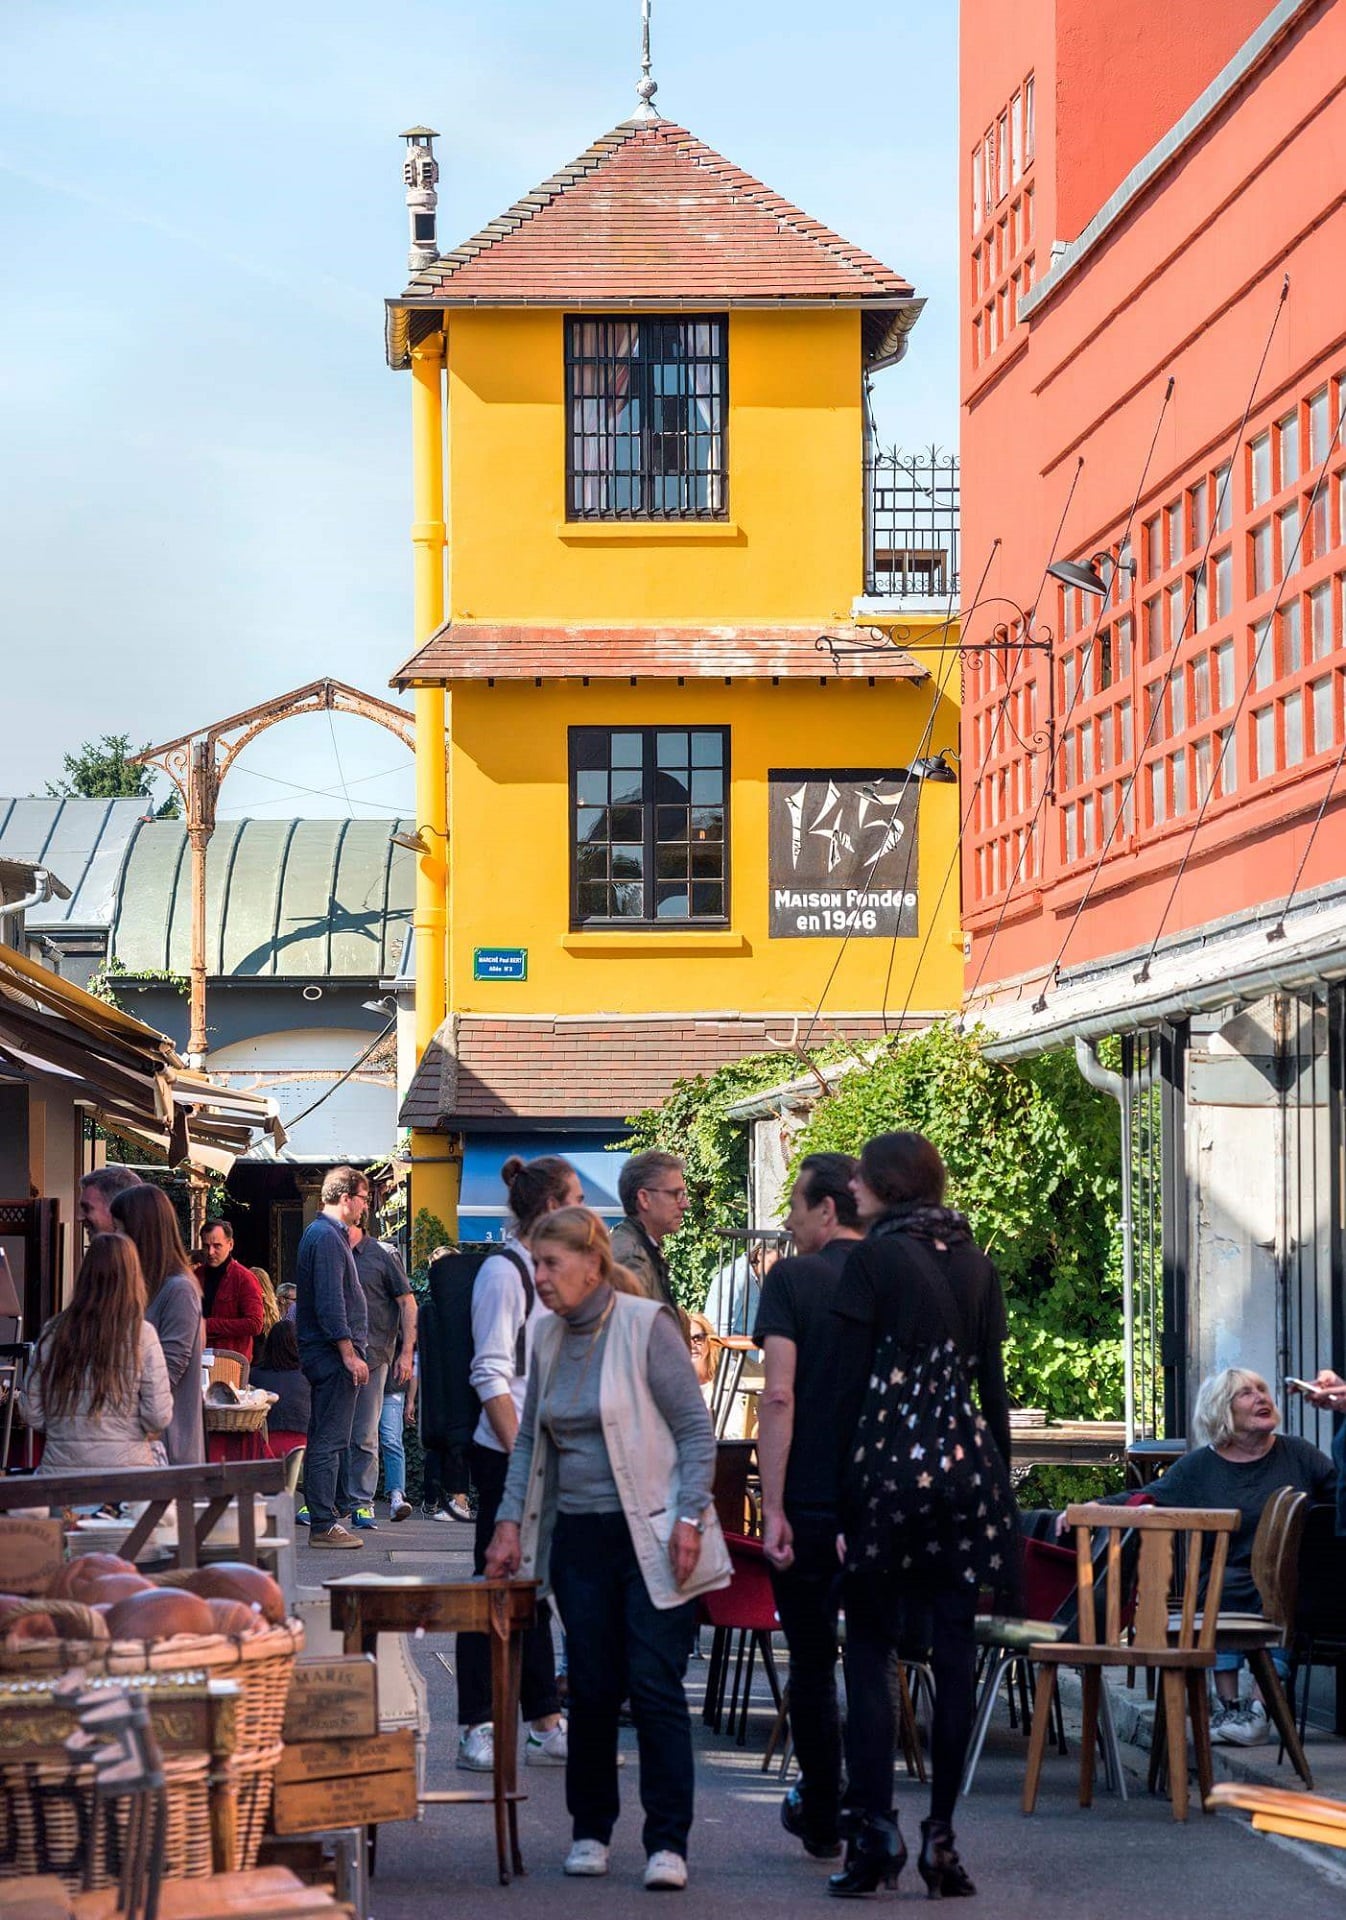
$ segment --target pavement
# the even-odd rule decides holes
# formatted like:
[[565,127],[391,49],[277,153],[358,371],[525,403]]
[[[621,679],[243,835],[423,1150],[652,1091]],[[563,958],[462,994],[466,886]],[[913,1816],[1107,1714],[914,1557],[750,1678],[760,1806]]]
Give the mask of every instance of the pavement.
[[[1174,1822],[1167,1802],[1145,1793],[1146,1717],[1143,1686],[1118,1701],[1129,1797],[1124,1803],[1100,1788],[1092,1810],[1077,1806],[1077,1752],[1063,1759],[1049,1747],[1037,1812],[1027,1819],[1018,1811],[1026,1743],[1000,1708],[970,1798],[960,1804],[957,1841],[981,1896],[970,1912],[995,1920],[1228,1920],[1237,1915],[1314,1920],[1346,1909],[1346,1854],[1254,1833],[1242,1816],[1193,1814],[1185,1825]],[[635,1733],[623,1730],[622,1812],[608,1879],[567,1880],[560,1869],[570,1839],[562,1769],[524,1768],[520,1828],[527,1876],[507,1889],[497,1885],[490,1806],[430,1807],[420,1821],[382,1827],[371,1894],[372,1920],[424,1920],[428,1914],[526,1911],[531,1920],[621,1920],[644,1905]],[[697,1759],[697,1807],[686,1901],[699,1920],[757,1920],[827,1908],[827,1864],[812,1862],[778,1824],[784,1782],[760,1771],[772,1714],[764,1681],[758,1681],[746,1748],[704,1728],[699,1717],[707,1663],[693,1659],[688,1677]],[[299,1549],[299,1578],[305,1588],[353,1570],[441,1572],[446,1579],[471,1577],[471,1529],[416,1516],[393,1527],[380,1506],[378,1528],[358,1554]],[[484,1784],[454,1768],[457,1739],[453,1641],[414,1643],[414,1657],[428,1685],[430,1719],[426,1783],[443,1789]],[[1346,1742],[1310,1730],[1309,1756],[1321,1791],[1346,1797]],[[1275,1747],[1217,1751],[1225,1775],[1293,1786],[1291,1769],[1275,1767]],[[896,1798],[905,1835],[915,1843],[926,1791],[899,1767]],[[896,1897],[904,1903],[926,1895],[912,1863]]]

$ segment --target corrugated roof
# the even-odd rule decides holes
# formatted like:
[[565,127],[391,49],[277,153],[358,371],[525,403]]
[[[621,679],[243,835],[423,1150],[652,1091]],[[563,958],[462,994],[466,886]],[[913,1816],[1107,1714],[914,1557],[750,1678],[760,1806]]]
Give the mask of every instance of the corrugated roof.
[[115,911],[119,878],[128,845],[151,804],[143,798],[90,799],[79,797],[0,798],[0,857],[47,867],[71,890],[69,899],[54,899],[28,910],[25,919],[30,932],[109,928]]
[[836,677],[924,680],[927,671],[897,647],[862,654],[836,667],[818,640],[832,637],[843,644],[872,638],[872,632],[851,627],[641,627],[607,628],[447,622],[392,677],[397,687],[446,681],[491,679],[524,680],[536,679],[821,678]]
[[624,122],[458,247],[415,274],[400,301],[390,302],[389,357],[393,366],[405,366],[410,334],[408,306],[622,304],[832,304],[876,309],[866,329],[866,351],[870,358],[893,357],[919,309],[910,282],[737,167],[679,125],[657,117]]
[[[252,819],[221,821],[211,841],[207,861],[207,967],[210,975],[318,978],[331,975],[378,979],[395,968],[414,900],[415,854],[391,844],[393,831],[412,831],[411,821]],[[190,957],[190,856],[184,824],[155,821],[141,827],[126,863],[112,931],[111,952],[130,972],[188,972]]]

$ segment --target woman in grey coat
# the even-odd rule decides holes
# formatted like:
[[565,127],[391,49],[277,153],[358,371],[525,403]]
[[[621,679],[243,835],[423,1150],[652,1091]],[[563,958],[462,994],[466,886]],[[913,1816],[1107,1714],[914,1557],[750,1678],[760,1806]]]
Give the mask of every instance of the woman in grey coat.
[[[172,1418],[173,1402],[159,1337],[145,1319],[145,1289],[134,1245],[122,1234],[100,1234],[93,1238],[77,1275],[70,1305],[43,1329],[20,1401],[27,1426],[46,1435],[42,1467],[45,1473],[68,1473],[156,1466],[153,1444]],[[129,1480],[125,1497],[135,1498]]]
[[203,1302],[172,1204],[161,1188],[147,1182],[118,1193],[111,1206],[112,1218],[137,1248],[147,1297],[146,1318],[159,1337],[173,1395],[173,1415],[163,1438],[169,1465],[204,1463],[206,1458],[202,1380]]

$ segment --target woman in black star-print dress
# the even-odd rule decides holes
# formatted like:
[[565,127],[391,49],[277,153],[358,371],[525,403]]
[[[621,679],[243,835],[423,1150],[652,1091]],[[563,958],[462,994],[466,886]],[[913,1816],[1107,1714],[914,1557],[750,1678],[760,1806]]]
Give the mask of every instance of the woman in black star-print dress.
[[[894,1885],[907,1856],[891,1803],[896,1731],[887,1669],[913,1611],[928,1611],[935,1693],[931,1749],[931,1799],[918,1868],[932,1895],[955,1896],[976,1892],[955,1851],[952,1821],[975,1710],[975,1609],[979,1585],[999,1585],[1012,1594],[1017,1577],[1016,1522],[1008,1475],[1010,1426],[1001,1347],[1007,1331],[1003,1297],[995,1269],[974,1244],[965,1218],[943,1206],[946,1171],[936,1148],[917,1133],[889,1133],[866,1143],[853,1189],[868,1236],[849,1258],[833,1302],[842,1321],[837,1388],[837,1431],[842,1523],[848,1541],[845,1580],[848,1789],[842,1819],[850,1837],[845,1868],[828,1882],[830,1892],[845,1897]],[[882,1515],[884,1481],[873,1476],[874,1441],[888,1416],[910,1441],[896,1470],[916,1495]],[[974,1487],[966,1513],[925,1506],[921,1488],[944,1473]],[[951,1436],[922,1448],[936,1425]],[[902,1448],[883,1440],[889,1462]],[[887,1525],[875,1527],[875,1504]]]

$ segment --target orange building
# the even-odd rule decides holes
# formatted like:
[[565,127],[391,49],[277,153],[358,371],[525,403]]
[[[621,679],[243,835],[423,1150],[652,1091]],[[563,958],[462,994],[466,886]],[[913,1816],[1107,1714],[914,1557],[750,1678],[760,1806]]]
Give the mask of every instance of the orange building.
[[1346,12],[1321,0],[1020,0],[965,0],[962,24],[962,342],[965,583],[983,582],[963,616],[969,671],[963,712],[964,882],[968,1004],[1007,1056],[1122,1035],[1130,1210],[1132,1417],[1140,1427],[1183,1432],[1200,1372],[1245,1363],[1274,1378],[1346,1363],[1340,1154],[1346,1131],[1346,801],[1343,669],[1346,665],[1346,327],[1339,291],[1346,225],[1336,157],[1346,142]]

